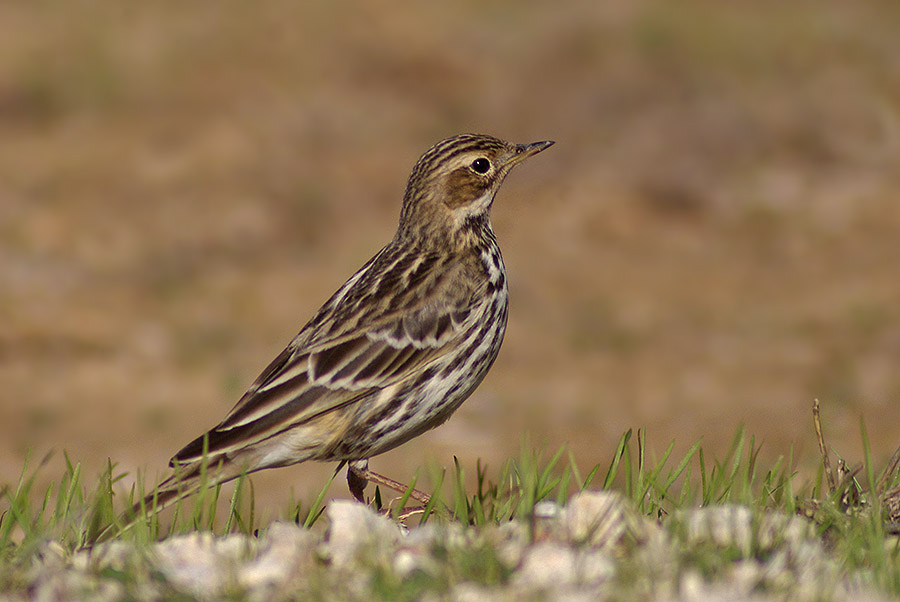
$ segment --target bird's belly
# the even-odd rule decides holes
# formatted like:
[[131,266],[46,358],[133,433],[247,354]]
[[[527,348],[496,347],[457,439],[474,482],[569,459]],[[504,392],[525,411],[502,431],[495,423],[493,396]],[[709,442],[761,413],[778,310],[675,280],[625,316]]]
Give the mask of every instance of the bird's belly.
[[506,295],[498,295],[472,324],[459,344],[421,372],[393,390],[385,390],[362,409],[355,423],[336,446],[334,459],[362,459],[383,453],[446,421],[452,414],[474,391],[483,380],[497,356],[505,333],[507,310]]

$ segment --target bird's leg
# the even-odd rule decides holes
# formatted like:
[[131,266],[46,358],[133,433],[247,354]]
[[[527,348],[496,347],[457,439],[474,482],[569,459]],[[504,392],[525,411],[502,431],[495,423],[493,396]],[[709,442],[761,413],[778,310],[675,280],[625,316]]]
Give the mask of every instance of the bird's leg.
[[368,459],[348,462],[347,476],[348,486],[351,493],[357,501],[365,504],[364,491],[369,480],[365,476],[368,472]]
[[[348,485],[351,492],[357,500],[364,503],[363,492],[368,481],[370,481],[403,494],[409,489],[406,485],[394,480],[373,472],[368,469],[368,459],[353,461],[348,463]],[[431,498],[423,492],[413,488],[409,497],[426,506]]]

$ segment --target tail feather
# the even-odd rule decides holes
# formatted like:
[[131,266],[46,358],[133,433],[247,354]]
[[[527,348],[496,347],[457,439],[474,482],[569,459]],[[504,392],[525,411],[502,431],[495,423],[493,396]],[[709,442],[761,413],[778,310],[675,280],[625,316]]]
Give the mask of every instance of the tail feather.
[[204,487],[211,488],[234,479],[246,473],[246,469],[224,458],[213,464],[208,464],[205,460],[177,467],[172,475],[164,480],[120,516],[120,522],[123,526],[123,530],[129,528],[143,516],[161,511],[175,504],[180,500],[196,493]]

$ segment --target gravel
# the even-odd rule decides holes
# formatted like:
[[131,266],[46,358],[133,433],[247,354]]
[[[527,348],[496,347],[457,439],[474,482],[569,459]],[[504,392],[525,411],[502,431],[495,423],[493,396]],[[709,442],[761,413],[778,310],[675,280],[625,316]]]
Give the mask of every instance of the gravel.
[[308,530],[291,523],[275,522],[257,537],[241,535],[215,536],[204,531],[176,537],[144,547],[115,541],[88,551],[69,552],[55,542],[47,542],[18,579],[6,579],[0,600],[219,600],[335,600],[570,601],[620,599],[699,601],[838,600],[868,601],[885,600],[861,573],[849,573],[830,555],[810,523],[802,517],[755,512],[743,506],[721,506],[680,512],[658,523],[636,514],[620,495],[610,492],[584,492],[573,497],[565,508],[546,502],[537,505],[532,521],[479,527],[434,522],[422,527],[406,527],[355,502],[333,500],[326,510],[327,528]]

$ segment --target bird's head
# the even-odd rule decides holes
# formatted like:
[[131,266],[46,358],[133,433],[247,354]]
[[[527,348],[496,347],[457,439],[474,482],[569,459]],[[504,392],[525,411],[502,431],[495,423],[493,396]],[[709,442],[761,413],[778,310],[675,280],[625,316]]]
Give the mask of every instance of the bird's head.
[[401,212],[399,235],[407,236],[452,235],[474,221],[487,220],[493,200],[507,174],[517,164],[553,145],[552,140],[525,144],[514,144],[491,136],[476,134],[462,134],[441,141],[426,151],[416,164],[409,179]]

